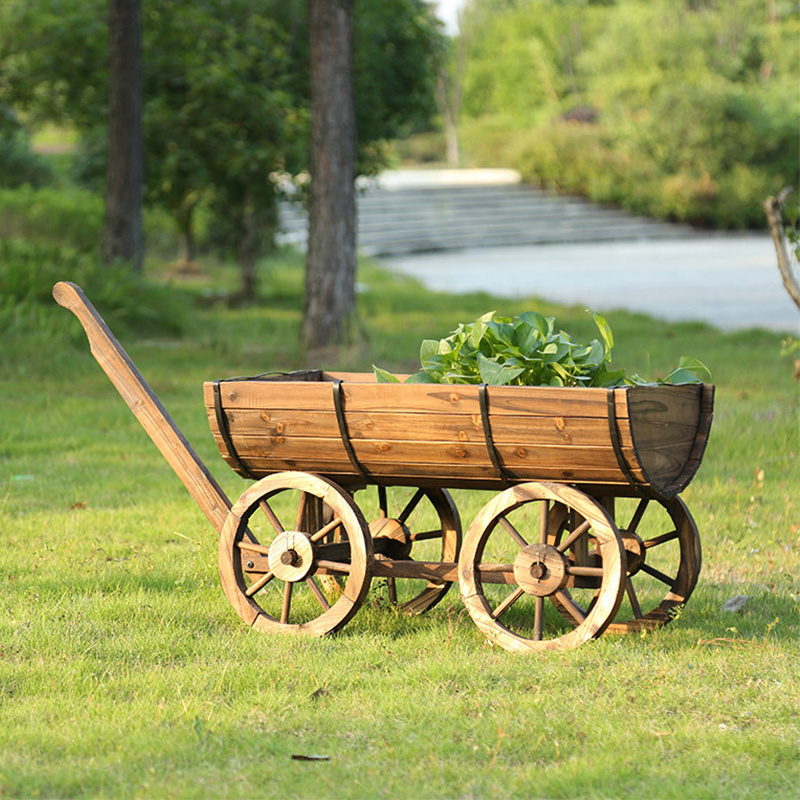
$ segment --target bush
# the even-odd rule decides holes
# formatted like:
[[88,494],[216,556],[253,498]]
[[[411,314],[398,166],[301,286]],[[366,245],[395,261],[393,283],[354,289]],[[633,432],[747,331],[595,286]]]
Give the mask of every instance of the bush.
[[77,188],[48,188],[36,190],[29,186],[14,190],[0,190],[0,238],[22,238],[35,243],[62,246],[88,253],[99,253],[101,248],[104,213],[103,199],[99,196]]
[[54,172],[47,160],[31,151],[28,136],[11,113],[0,107],[0,188],[13,188],[28,185],[36,187],[46,185],[54,180]]
[[143,336],[180,336],[187,327],[190,306],[188,296],[172,287],[151,284],[127,268],[104,266],[98,257],[79,253],[69,248],[3,239],[0,243],[0,327],[9,334],[40,334],[64,336],[67,331],[78,340],[82,336],[69,315],[56,312],[52,291],[54,284],[62,280],[73,281],[82,287],[113,330]]
[[779,187],[792,182],[792,176],[785,176],[766,166],[747,165],[736,161],[720,165],[712,172],[701,163],[685,163],[668,172],[654,154],[647,152],[640,138],[631,143],[614,136],[602,125],[581,126],[555,121],[528,134],[527,143],[512,163],[526,182],[555,192],[585,196],[594,202],[617,205],[629,211],[657,218],[712,228],[741,229],[765,227],[762,201]]

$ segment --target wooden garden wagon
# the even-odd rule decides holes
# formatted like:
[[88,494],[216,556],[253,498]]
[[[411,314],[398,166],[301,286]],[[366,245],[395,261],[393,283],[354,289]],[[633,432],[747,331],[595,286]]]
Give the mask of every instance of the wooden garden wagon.
[[[694,521],[679,496],[701,463],[712,419],[714,386],[706,385],[567,388],[375,383],[373,375],[311,371],[206,382],[205,404],[213,434],[224,459],[240,475],[255,480],[232,505],[91,304],[76,285],[63,282],[54,287],[55,300],[75,313],[87,333],[93,354],[220,535],[219,569],[225,596],[246,624],[268,631],[321,635],[341,629],[364,603],[373,578],[383,582],[386,600],[404,612],[421,613],[435,605],[456,581],[469,614],[488,640],[514,652],[575,647],[607,629],[623,632],[662,626],[686,603],[695,586],[701,563],[700,539]],[[463,537],[451,490],[494,490]],[[368,488],[375,511],[367,521],[359,492]]]

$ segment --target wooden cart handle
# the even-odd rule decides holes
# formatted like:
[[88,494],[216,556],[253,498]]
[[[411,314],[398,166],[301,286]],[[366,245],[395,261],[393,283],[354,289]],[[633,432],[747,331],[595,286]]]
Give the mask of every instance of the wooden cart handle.
[[85,330],[92,354],[167,461],[184,484],[218,533],[222,530],[231,502],[185,438],[123,348],[79,286],[70,282],[58,282],[53,289],[53,295],[58,304],[73,312]]

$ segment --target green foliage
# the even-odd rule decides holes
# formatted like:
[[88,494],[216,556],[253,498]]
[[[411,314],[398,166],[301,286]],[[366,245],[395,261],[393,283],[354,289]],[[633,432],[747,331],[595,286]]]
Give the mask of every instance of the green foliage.
[[[465,89],[464,149],[476,163],[516,166],[527,181],[541,186],[623,206],[639,213],[713,227],[737,228],[764,227],[762,201],[779,186],[797,183],[800,166],[800,104],[795,85],[800,66],[796,44],[800,28],[800,15],[788,5],[773,5],[768,15],[756,0],[714,3],[626,0],[608,4],[554,3],[520,4],[473,0],[465,31],[469,53]],[[477,140],[469,132],[489,117],[502,118],[507,139]],[[564,115],[578,104],[596,111],[595,123],[564,122]],[[544,66],[537,72],[531,59],[536,55]]]
[[87,253],[99,252],[101,242],[104,210],[102,198],[94,193],[74,187],[34,189],[30,186],[12,190],[0,190],[0,238],[14,237],[42,244],[46,243],[59,244]]
[[68,330],[73,338],[81,339],[80,331],[69,316],[55,313],[52,289],[57,281],[68,280],[79,284],[98,307],[103,309],[103,316],[111,327],[127,333],[148,336],[179,335],[185,331],[188,322],[189,302],[185,293],[149,283],[125,267],[103,265],[99,258],[66,248],[5,239],[0,241],[0,326],[7,335],[64,336]]
[[[530,310],[511,318],[498,316],[492,310],[472,323],[459,325],[456,330],[443,340],[423,340],[420,349],[421,370],[406,378],[408,383],[479,384],[491,385],[600,387],[646,383],[637,374],[627,379],[624,370],[610,370],[614,340],[611,329],[604,317],[594,312],[590,312],[600,334],[600,340],[594,339],[587,344],[576,342],[567,332],[555,330],[555,319]],[[675,384],[700,382],[698,374],[710,374],[705,365],[695,359],[683,357],[678,367],[658,382]],[[384,369],[373,367],[379,382],[398,382],[397,378]]]
[[[23,239],[36,244],[62,246],[88,254],[99,253],[102,240],[104,209],[102,197],[96,193],[74,186],[63,186],[34,189],[28,185],[13,190],[0,188],[0,239],[7,238]],[[145,230],[148,243],[163,251],[174,246],[175,234],[170,220],[160,209],[152,209],[145,212]]]
[[0,105],[0,188],[14,188],[26,185],[37,187],[53,182],[54,172],[45,159],[31,151],[29,137],[12,114]]

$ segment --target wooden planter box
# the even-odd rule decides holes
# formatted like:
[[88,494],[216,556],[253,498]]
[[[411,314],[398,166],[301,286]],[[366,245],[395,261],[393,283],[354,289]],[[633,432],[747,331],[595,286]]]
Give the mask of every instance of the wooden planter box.
[[204,383],[205,402],[213,435],[226,462],[241,475],[256,479],[285,469],[319,473],[341,484],[368,483],[457,488],[496,488],[531,480],[633,488],[671,497],[686,487],[700,464],[711,424],[714,386],[704,385],[623,387],[615,389],[411,384],[378,384],[371,374],[311,371]]

